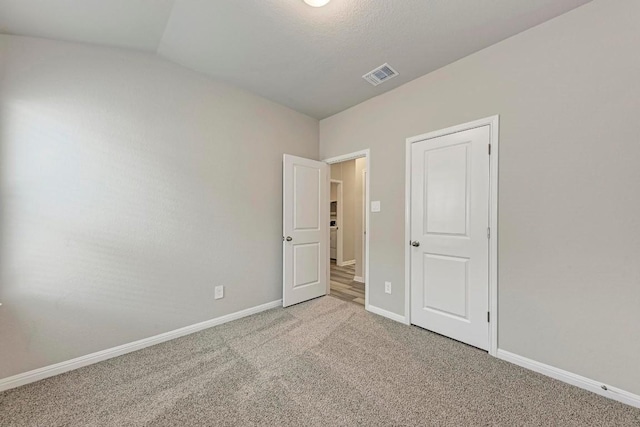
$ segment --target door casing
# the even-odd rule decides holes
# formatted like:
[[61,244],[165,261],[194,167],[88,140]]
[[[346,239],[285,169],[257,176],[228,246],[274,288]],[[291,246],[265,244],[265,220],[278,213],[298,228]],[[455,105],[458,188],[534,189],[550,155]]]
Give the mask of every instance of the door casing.
[[[330,165],[360,158],[366,158],[366,168],[367,172],[366,177],[365,200],[365,222],[364,227],[366,234],[366,238],[364,239],[365,255],[365,309],[370,312],[369,299],[369,288],[370,278],[369,269],[370,263],[369,259],[370,255],[369,241],[370,241],[369,235],[370,219],[370,178],[371,172],[370,149],[365,149],[363,150],[325,159],[322,161]],[[330,277],[330,266],[328,262],[327,268],[328,270],[328,277]],[[328,287],[330,288],[330,279]],[[326,209],[330,209],[328,205]],[[329,294],[329,289],[327,291]]]
[[406,139],[405,214],[405,324],[411,324],[411,306],[410,302],[411,284],[411,248],[410,244],[411,236],[411,144],[418,142],[484,126],[490,125],[490,143],[491,147],[490,164],[489,225],[490,229],[489,250],[489,288],[488,303],[490,315],[489,340],[489,354],[496,356],[498,345],[498,249],[498,165],[499,143],[499,115],[489,117],[412,137]]
[[[362,185],[363,189],[362,194],[362,222],[364,226],[367,221],[367,202],[366,198],[367,192],[367,176],[368,178],[367,168],[362,170]],[[362,250],[362,254],[361,258],[365,268],[362,269],[362,274],[361,281],[366,284],[367,276],[367,260],[366,256],[367,252],[367,247],[365,243],[367,236],[367,231],[366,226],[364,228],[363,226],[364,232]]]

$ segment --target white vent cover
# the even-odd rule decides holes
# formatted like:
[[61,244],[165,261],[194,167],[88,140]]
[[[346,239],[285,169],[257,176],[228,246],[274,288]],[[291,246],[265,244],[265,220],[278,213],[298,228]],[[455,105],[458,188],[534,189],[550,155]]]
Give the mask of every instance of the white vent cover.
[[363,76],[363,78],[374,86],[376,86],[398,75],[398,73],[386,63],[373,70]]

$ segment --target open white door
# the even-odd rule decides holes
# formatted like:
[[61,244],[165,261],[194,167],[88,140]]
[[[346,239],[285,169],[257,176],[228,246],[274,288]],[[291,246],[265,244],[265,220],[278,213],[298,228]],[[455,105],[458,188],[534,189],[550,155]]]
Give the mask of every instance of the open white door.
[[329,187],[328,164],[321,162],[284,154],[283,174],[283,306],[285,307],[328,294],[329,232]]

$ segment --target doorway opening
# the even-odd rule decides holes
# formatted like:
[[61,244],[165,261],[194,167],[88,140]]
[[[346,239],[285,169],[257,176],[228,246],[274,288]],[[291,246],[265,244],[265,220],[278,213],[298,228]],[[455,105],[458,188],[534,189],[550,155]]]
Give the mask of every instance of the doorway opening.
[[324,160],[330,165],[329,231],[330,253],[328,269],[329,273],[329,294],[337,298],[367,307],[368,303],[368,291],[367,287],[368,271],[368,181],[369,173],[368,150]]
[[[330,295],[334,288],[334,295],[354,303],[363,305],[369,311],[369,250],[370,158],[369,149],[321,161],[283,154],[283,308],[325,295]],[[341,173],[335,195],[334,219],[331,219],[331,165],[342,164],[333,167]],[[335,257],[334,278],[339,274],[338,268],[343,268],[343,280],[331,282],[331,252]],[[335,231],[335,251],[331,251],[330,243],[332,226]],[[337,193],[342,192],[342,204],[338,203]],[[342,244],[338,247],[338,230],[341,236]],[[344,242],[352,238],[352,246]],[[350,204],[358,207],[350,210]],[[339,211],[343,224],[339,223]],[[359,292],[349,287],[359,288]]]

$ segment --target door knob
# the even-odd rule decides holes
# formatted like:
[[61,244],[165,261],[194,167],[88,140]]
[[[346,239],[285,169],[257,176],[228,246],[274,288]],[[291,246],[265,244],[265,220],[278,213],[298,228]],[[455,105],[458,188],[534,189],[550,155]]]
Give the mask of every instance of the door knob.
[[286,239],[287,242],[290,242],[294,239],[290,236],[287,236]]
[[411,245],[414,247],[418,247],[420,246],[420,242],[418,241],[415,241],[411,242]]

